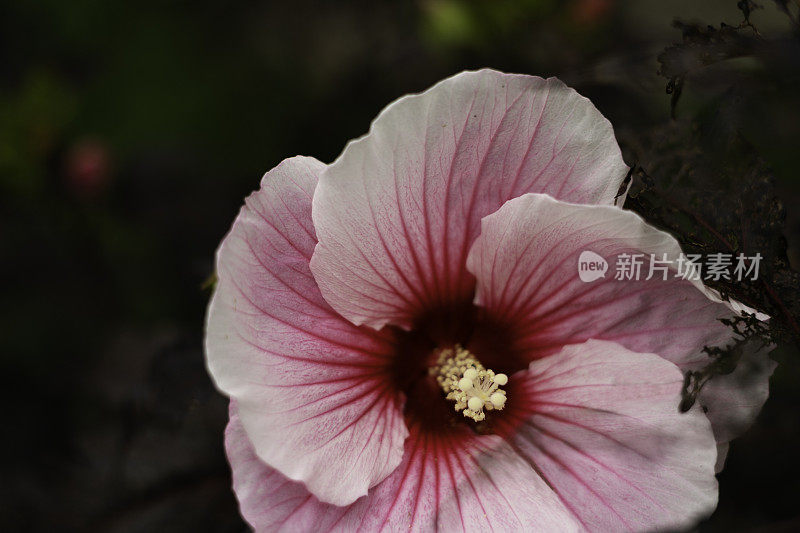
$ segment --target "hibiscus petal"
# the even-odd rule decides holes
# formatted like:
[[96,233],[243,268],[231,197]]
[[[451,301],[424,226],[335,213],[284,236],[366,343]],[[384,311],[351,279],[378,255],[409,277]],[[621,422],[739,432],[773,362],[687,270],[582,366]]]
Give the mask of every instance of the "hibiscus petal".
[[382,111],[366,136],[350,143],[341,155],[323,174],[315,194],[313,216],[320,242],[312,260],[312,270],[327,301],[347,319],[379,329],[387,323],[408,327],[415,317],[426,310],[471,299],[474,281],[464,268],[465,257],[480,228],[480,220],[508,200],[527,192],[546,192],[559,199],[580,203],[612,204],[627,171],[609,122],[583,97],[557,80],[483,70],[466,72],[443,81],[422,94],[403,97]]
[[425,435],[413,428],[407,441],[404,461],[393,474],[352,505],[340,507],[320,502],[299,483],[292,481],[261,462],[255,454],[232,403],[230,422],[226,431],[225,446],[232,469],[234,490],[239,501],[242,515],[256,531],[457,531],[578,531],[578,524],[564,505],[536,473],[497,436],[478,436],[465,428],[446,437]]
[[759,341],[753,340],[745,344],[741,358],[732,373],[713,377],[704,387],[698,397],[698,401],[711,421],[717,439],[720,444],[717,463],[717,471],[722,471],[729,447],[728,443],[746,431],[752,424],[769,396],[769,379],[777,365],[768,355],[773,346],[763,346]]
[[316,242],[311,216],[311,198],[323,164],[313,159],[299,157],[286,160],[263,177],[260,190],[250,196],[217,253],[218,284],[207,317],[206,350],[208,368],[219,389],[238,401],[242,422],[260,458],[290,479],[302,481],[319,499],[340,505],[349,504],[387,476],[400,463],[407,431],[403,421],[401,399],[393,392],[386,374],[387,357],[392,347],[386,335],[367,328],[358,328],[335,313],[322,297],[310,272],[309,261]]
[[717,485],[714,471],[716,444],[708,421],[698,406],[686,413],[678,412],[683,377],[675,365],[654,354],[634,353],[616,343],[592,340],[580,345],[567,346],[556,355],[532,362],[529,370],[516,373],[508,380],[509,418],[500,418],[499,430],[513,443],[514,449],[537,470],[588,531],[646,531],[684,529],[712,512],[717,503]]
[[[652,279],[646,281],[649,271],[645,265],[640,280],[615,280],[614,261],[622,253],[645,253],[647,266],[651,254],[674,261],[681,253],[680,246],[673,237],[648,225],[635,213],[608,206],[590,206],[562,203],[542,194],[528,194],[510,201],[483,221],[481,234],[470,253],[466,266],[478,279],[475,302],[502,323],[514,324],[517,350],[533,359],[555,353],[568,344],[576,344],[592,338],[616,341],[632,351],[661,355],[685,370],[703,368],[710,359],[702,351],[704,346],[726,346],[734,340],[732,330],[718,321],[735,315],[730,305],[718,301],[699,283],[676,278],[674,263],[665,281],[657,271]],[[604,278],[584,283],[578,275],[579,257],[583,251],[592,251],[610,263]],[[721,380],[703,397],[746,394],[734,380]],[[708,413],[720,439],[724,434],[731,414],[717,410]],[[746,410],[752,418],[767,397],[750,394],[748,398],[755,403]],[[759,385],[747,389],[757,391],[767,388],[768,374],[760,374]]]

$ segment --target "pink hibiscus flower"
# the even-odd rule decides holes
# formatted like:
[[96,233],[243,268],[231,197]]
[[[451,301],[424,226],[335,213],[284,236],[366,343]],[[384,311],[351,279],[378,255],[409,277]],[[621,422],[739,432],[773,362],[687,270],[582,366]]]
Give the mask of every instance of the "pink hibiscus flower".
[[676,258],[681,250],[674,238],[613,204],[627,171],[610,124],[589,102],[560,81],[484,70],[459,74],[418,95],[403,97],[384,109],[367,135],[351,143],[331,166],[306,157],[288,159],[266,174],[221,244],[217,257],[218,285],[208,311],[206,346],[208,367],[219,389],[232,398],[225,440],[242,515],[257,530],[416,530],[635,531],[686,527],[713,511],[717,500],[716,453],[752,419],[766,398],[770,364],[761,364],[762,372],[712,381],[693,410],[679,414],[682,371],[705,364],[704,346],[729,344],[733,335],[718,319],[735,315],[735,305],[723,302],[699,283],[673,276],[619,282],[612,274],[587,284],[577,274],[578,256],[587,249],[603,257],[640,253]]

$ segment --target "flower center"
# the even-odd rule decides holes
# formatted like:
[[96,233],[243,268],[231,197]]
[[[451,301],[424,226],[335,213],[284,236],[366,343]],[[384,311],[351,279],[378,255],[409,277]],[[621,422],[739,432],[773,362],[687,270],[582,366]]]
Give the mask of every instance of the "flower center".
[[457,344],[454,348],[448,348],[440,351],[435,367],[431,367],[430,372],[445,393],[447,399],[455,402],[454,410],[479,423],[486,418],[485,411],[502,410],[506,402],[506,392],[498,387],[506,385],[509,378],[504,374],[485,369],[472,353]]

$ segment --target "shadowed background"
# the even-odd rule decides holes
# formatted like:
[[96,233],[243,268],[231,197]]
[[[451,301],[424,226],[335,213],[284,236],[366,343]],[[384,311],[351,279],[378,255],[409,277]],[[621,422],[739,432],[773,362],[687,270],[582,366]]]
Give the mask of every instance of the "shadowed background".
[[[747,142],[773,172],[775,191],[785,206],[789,262],[800,265],[800,177],[796,166],[800,133],[800,79],[796,3],[767,1],[749,17],[771,53],[749,50],[719,62],[716,36],[699,43],[681,72],[687,71],[673,121],[657,57],[667,45],[683,40],[672,20],[738,26],[744,17],[736,1],[582,0],[419,0],[412,2],[122,2],[115,0],[8,2],[0,3],[0,279],[3,283],[0,319],[3,437],[0,452],[0,525],[4,530],[173,531],[242,531],[221,444],[228,404],[213,388],[204,369],[201,338],[214,252],[248,193],[258,187],[261,175],[286,157],[303,153],[331,163],[349,139],[362,135],[382,107],[404,93],[417,92],[460,70],[485,67],[561,78],[587,96],[612,120],[629,164],[647,163],[647,149],[659,151],[657,132],[686,120],[702,125],[708,113]],[[795,347],[781,346],[770,399],[753,430],[732,445],[716,514],[699,528],[703,531],[789,531],[799,529],[800,368]]]

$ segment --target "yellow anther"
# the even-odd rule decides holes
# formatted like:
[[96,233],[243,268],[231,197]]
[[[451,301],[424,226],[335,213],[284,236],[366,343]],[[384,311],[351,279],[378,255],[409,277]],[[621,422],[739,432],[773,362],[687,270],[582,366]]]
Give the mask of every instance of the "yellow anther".
[[454,410],[462,412],[464,416],[477,422],[485,419],[485,411],[502,410],[506,401],[506,392],[498,388],[508,383],[508,377],[504,374],[496,374],[491,370],[487,370],[470,352],[459,345],[440,351],[436,366],[431,369],[431,373],[435,375],[437,382],[445,392],[447,399],[455,402]]

